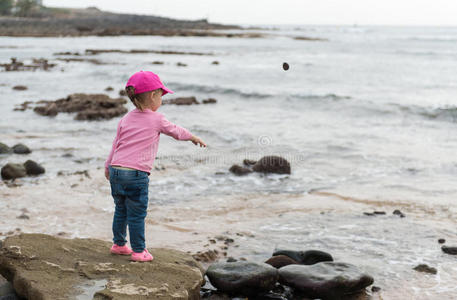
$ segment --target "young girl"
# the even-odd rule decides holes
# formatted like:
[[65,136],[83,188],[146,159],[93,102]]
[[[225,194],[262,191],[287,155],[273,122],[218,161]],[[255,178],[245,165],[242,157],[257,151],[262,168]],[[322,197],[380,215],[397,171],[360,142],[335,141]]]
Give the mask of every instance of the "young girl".
[[[144,220],[147,214],[148,200],[148,190],[149,176],[157,153],[160,133],[164,133],[178,140],[191,141],[196,145],[206,147],[205,143],[199,138],[193,135],[187,130],[170,122],[161,114],[155,111],[161,106],[163,94],[174,93],[164,86],[156,74],[146,71],[140,71],[131,76],[126,85],[126,92],[136,108],[128,113],[119,121],[115,138],[108,158],[105,163],[105,177],[110,181],[111,191],[115,204],[115,209],[112,227],[114,237],[113,240],[114,244],[109,252],[114,254],[131,255],[131,260],[138,261],[151,261],[154,257],[146,250],[144,232]],[[126,244],[126,230],[128,224],[132,250]]]

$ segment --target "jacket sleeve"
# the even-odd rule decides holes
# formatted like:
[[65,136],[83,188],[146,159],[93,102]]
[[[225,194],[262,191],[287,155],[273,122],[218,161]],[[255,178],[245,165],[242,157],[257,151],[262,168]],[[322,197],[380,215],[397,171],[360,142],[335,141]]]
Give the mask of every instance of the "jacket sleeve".
[[122,119],[121,119],[118,124],[117,129],[116,137],[114,139],[111,150],[107,159],[105,162],[105,169],[108,169],[110,164],[111,164],[112,158],[118,142],[120,134],[120,130],[121,124]]
[[190,140],[192,136],[192,134],[186,129],[170,122],[162,115],[161,118],[161,127],[160,132],[170,136],[178,140]]

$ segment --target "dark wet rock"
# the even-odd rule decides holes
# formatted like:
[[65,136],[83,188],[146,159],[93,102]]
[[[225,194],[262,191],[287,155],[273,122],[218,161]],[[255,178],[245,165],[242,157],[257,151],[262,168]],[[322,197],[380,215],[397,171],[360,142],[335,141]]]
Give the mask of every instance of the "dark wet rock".
[[419,272],[422,272],[432,274],[437,274],[437,272],[436,268],[431,267],[425,264],[420,264],[413,268],[413,269]]
[[294,37],[294,40],[307,41],[329,41],[326,39],[312,37],[300,36],[296,36],[298,37]]
[[217,100],[213,98],[210,98],[202,100],[202,103],[205,104],[212,104],[217,103]]
[[441,248],[443,252],[449,254],[453,255],[457,255],[457,247],[443,246],[441,247],[443,248]]
[[216,250],[208,250],[203,252],[199,251],[195,254],[192,255],[192,256],[196,261],[203,262],[213,262],[219,258],[219,254],[221,254]]
[[16,218],[18,219],[28,220],[31,218],[29,216],[24,213],[23,213]]
[[270,258],[266,261],[264,262],[278,269],[285,266],[293,264],[300,264],[299,262],[285,255],[278,255]]
[[19,154],[27,154],[31,153],[31,151],[26,145],[19,143],[21,144],[17,144],[12,147],[14,153]]
[[119,95],[122,96],[127,96],[127,92],[123,89],[122,88],[119,92]]
[[[97,59],[81,58],[59,58],[56,60],[67,62],[65,63],[72,62],[87,62],[96,65],[105,65],[110,63],[108,63],[104,62]],[[114,64],[113,62],[112,64]]]
[[438,240],[439,245],[440,244],[443,244],[447,241],[445,239],[441,238],[439,239]]
[[219,65],[220,64],[219,61],[214,61],[210,64],[215,65]]
[[57,105],[54,103],[50,103],[44,106],[36,107],[35,106],[34,111],[37,113],[44,116],[48,116],[52,117],[57,115],[59,111]]
[[283,64],[283,70],[287,71],[288,69],[289,71],[289,64],[285,62]]
[[23,91],[28,89],[27,86],[21,85],[16,85],[18,86],[14,86],[13,89],[14,90]]
[[180,67],[187,67],[188,65],[184,63],[180,62],[179,61],[176,65]]
[[253,170],[256,172],[270,173],[285,174],[290,174],[291,172],[290,163],[285,159],[281,157],[277,156],[264,156],[266,157],[262,157],[253,167]]
[[378,292],[382,289],[380,287],[376,286],[372,286],[371,291],[375,293],[376,292]]
[[212,55],[212,53],[192,52],[175,51],[161,50],[136,49],[129,50],[111,49],[86,49],[85,53],[87,54],[85,55],[95,55],[103,53],[111,53],[132,54],[146,54],[150,53],[154,54],[173,55],[194,55],[199,56],[208,55]]
[[228,257],[226,261],[229,262],[235,262],[238,260],[232,257]]
[[[12,284],[8,281],[2,276],[0,274],[0,300],[14,300],[18,299],[16,296],[15,291]],[[1,248],[1,243],[0,246]]]
[[224,241],[224,244],[228,245],[229,244],[234,243],[234,239],[230,238],[226,238]]
[[12,282],[18,295],[30,299],[75,299],[82,291],[77,288],[83,285],[93,285],[98,281],[103,281],[99,290],[94,294],[94,299],[111,299],[115,300],[144,299],[199,299],[200,287],[204,281],[202,274],[202,267],[190,255],[176,250],[159,248],[149,249],[154,257],[153,263],[131,263],[128,256],[108,255],[112,243],[93,239],[67,239],[38,234],[21,234],[6,238],[0,251],[0,273]]
[[251,166],[256,164],[257,162],[256,160],[244,159],[243,161],[243,165],[247,166]]
[[6,145],[7,144],[0,143],[0,154],[8,154],[13,153],[13,149]]
[[78,56],[82,55],[78,52],[72,52],[66,51],[68,52],[59,52],[52,54],[56,56],[63,55],[68,56],[72,55],[74,56]]
[[200,104],[195,97],[181,97],[179,98],[163,100],[162,103],[163,104],[168,104],[183,105],[187,105]]
[[27,71],[44,70],[46,71],[56,66],[56,64],[52,64],[47,61],[49,60],[43,59],[32,59],[32,63],[28,64],[19,61],[15,58],[11,58],[11,62],[9,63],[4,64],[0,64],[0,66],[4,68],[4,71],[10,72],[11,71]]
[[243,261],[237,261],[239,262],[223,263],[215,263],[210,266],[209,267],[206,273],[212,285],[222,292],[233,295],[256,295],[268,292],[274,287],[278,277],[278,271],[270,265],[262,263],[247,262]]
[[397,209],[398,210],[394,210],[393,213],[393,215],[397,215],[402,218],[406,217],[405,216],[401,211]]
[[1,175],[2,179],[7,180],[19,178],[24,177],[27,175],[25,167],[21,164],[20,164],[9,163],[2,167],[1,171]]
[[356,267],[350,264],[338,262],[323,262],[312,265],[289,265],[279,269],[279,279],[281,283],[292,287],[300,291],[308,297],[328,299],[338,299],[342,296],[355,293],[360,291],[373,283],[374,279],[369,275],[363,273]]
[[110,86],[106,88],[105,87],[105,91],[113,91],[114,89],[114,88]]
[[[45,116],[54,116],[61,112],[68,113],[76,113],[75,120],[95,120],[110,119],[124,114],[128,111],[123,105],[128,102],[122,98],[118,98],[114,99],[109,97],[108,95],[100,94],[72,94],[67,97],[53,101],[45,101],[45,100],[37,102],[34,111],[39,114]],[[27,109],[30,105],[29,103],[26,107]]]
[[387,213],[383,211],[374,211],[372,212],[364,212],[364,215],[371,216],[384,215]]
[[233,173],[234,174],[239,176],[248,174],[253,172],[249,169],[238,165],[232,165],[234,166],[230,167],[229,171]]
[[45,173],[45,171],[44,167],[43,167],[34,161],[30,160],[27,160],[24,164],[24,166],[26,170],[27,175],[39,175]]
[[315,264],[319,262],[322,262],[333,261],[333,258],[330,254],[323,251],[315,250],[300,251],[286,250],[276,250],[273,254],[273,256],[283,255],[287,256],[296,261],[300,264],[309,265]]
[[162,65],[165,63],[162,61],[154,61],[150,64],[158,65]]

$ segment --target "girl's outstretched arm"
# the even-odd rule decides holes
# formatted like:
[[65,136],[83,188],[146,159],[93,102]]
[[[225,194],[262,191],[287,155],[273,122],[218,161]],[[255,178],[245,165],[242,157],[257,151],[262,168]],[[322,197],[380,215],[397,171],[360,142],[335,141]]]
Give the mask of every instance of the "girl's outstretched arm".
[[193,142],[192,143],[196,145],[200,145],[200,147],[207,147],[206,143],[198,137],[193,135],[191,139],[189,140]]

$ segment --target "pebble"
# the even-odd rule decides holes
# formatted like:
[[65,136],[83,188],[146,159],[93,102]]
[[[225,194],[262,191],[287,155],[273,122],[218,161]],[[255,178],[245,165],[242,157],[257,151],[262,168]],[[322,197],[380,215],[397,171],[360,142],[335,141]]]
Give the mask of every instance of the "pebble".
[[419,272],[422,272],[432,274],[437,274],[437,269],[429,266],[425,264],[420,264],[413,268],[413,269]]
[[394,210],[393,213],[394,215],[398,215],[399,217],[404,218],[405,216],[401,211],[397,209],[398,210]]

